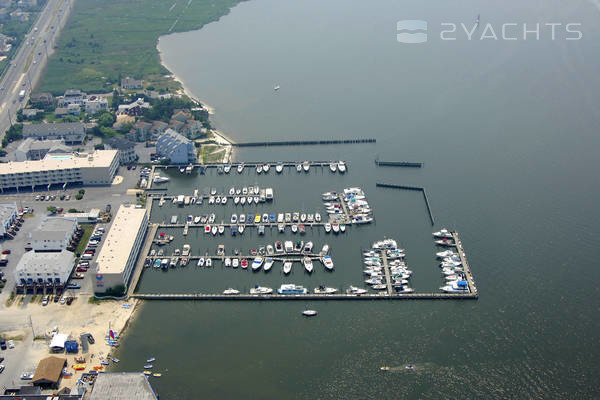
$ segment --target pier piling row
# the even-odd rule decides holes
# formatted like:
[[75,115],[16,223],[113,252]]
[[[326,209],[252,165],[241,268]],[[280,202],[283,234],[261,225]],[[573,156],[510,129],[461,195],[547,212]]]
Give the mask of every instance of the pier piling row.
[[435,224],[435,220],[431,210],[427,195],[425,188],[421,187],[412,186],[400,185],[381,183],[376,183],[376,187],[390,188],[397,189],[416,191],[420,191],[423,195],[426,207],[432,226]]

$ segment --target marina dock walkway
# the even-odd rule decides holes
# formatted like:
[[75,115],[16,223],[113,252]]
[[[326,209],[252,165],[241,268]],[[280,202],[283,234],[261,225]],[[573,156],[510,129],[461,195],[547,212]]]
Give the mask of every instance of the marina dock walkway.
[[147,231],[145,243],[143,247],[140,251],[140,254],[138,258],[138,261],[134,269],[129,285],[127,293],[130,298],[132,296],[138,283],[140,277],[144,268],[145,257],[150,251],[153,241],[147,238],[153,238],[156,234],[158,228],[158,224],[150,224]]
[[130,297],[146,300],[239,300],[243,301],[254,300],[262,301],[291,300],[298,300],[302,301],[313,300],[445,300],[470,300],[477,299],[477,295],[457,293],[403,293],[390,295],[383,292],[358,295],[354,294],[316,294],[294,295],[281,295],[277,294],[265,295],[255,295],[245,294],[231,295],[198,293],[182,294],[137,293]]
[[476,297],[478,296],[477,288],[475,285],[474,279],[468,262],[458,234],[455,230],[452,234],[456,247],[458,253],[462,264],[464,273],[466,277],[469,288],[470,294]]
[[387,258],[386,250],[381,250],[380,254],[381,254],[384,270],[386,278],[386,283],[388,295],[393,295],[391,281],[391,276]]

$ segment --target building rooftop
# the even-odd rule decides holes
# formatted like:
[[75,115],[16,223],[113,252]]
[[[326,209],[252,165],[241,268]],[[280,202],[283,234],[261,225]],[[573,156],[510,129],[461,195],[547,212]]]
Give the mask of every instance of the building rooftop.
[[55,146],[60,145],[64,145],[64,141],[62,139],[54,140],[37,140],[31,137],[26,139],[18,146],[18,150],[25,152],[32,150],[36,150],[49,149]]
[[28,173],[64,169],[90,168],[97,167],[109,167],[118,154],[118,150],[98,150],[91,153],[75,153],[67,155],[60,155],[60,156],[49,154],[42,160],[31,160],[19,162],[0,163],[0,174]]
[[90,396],[88,400],[103,400],[107,399],[116,400],[128,400],[132,399],[139,400],[157,400],[158,398],[151,386],[148,380],[142,373],[136,372],[114,372],[112,373],[106,373],[98,374]]
[[16,212],[17,208],[16,204],[0,204],[0,221],[3,221],[8,218],[15,212]]
[[51,356],[41,360],[39,363],[34,375],[33,380],[32,378],[33,383],[42,382],[53,382],[55,383],[59,381],[64,367],[67,361],[66,358]]
[[46,217],[41,223],[38,230],[31,232],[31,239],[36,241],[51,240],[58,240],[69,239],[75,229],[76,229],[77,223],[75,218],[55,217]]
[[74,265],[75,257],[73,253],[67,250],[63,250],[59,252],[37,252],[31,251],[24,253],[16,267],[15,272],[17,275],[21,272],[25,273],[42,272],[53,272],[61,275],[70,273]]
[[63,134],[66,132],[71,132],[84,134],[84,124],[77,122],[68,122],[64,123],[51,123],[31,124],[27,124],[23,125],[23,136],[40,134],[44,135],[57,134]]
[[113,137],[115,138],[111,138],[106,141],[112,149],[125,150],[130,150],[130,149],[135,147],[135,143],[131,141],[124,138],[118,137]]
[[129,206],[121,205],[114,218],[112,225],[106,237],[105,242],[100,251],[97,259],[98,269],[97,274],[108,273],[119,273],[123,271],[126,265],[138,232],[141,227],[145,217],[146,209],[136,209],[133,205]]

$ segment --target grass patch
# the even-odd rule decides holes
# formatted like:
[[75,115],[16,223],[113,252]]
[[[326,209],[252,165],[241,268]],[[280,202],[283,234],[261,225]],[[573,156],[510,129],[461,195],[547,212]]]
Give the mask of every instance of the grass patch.
[[89,239],[94,229],[94,225],[79,225],[83,228],[84,232],[78,245],[74,252],[77,254],[82,254],[86,247]]
[[106,92],[119,82],[120,77],[131,76],[137,78],[144,78],[146,86],[152,86],[157,90],[172,90],[179,86],[172,80],[163,78],[169,72],[161,65],[156,44],[159,36],[171,33],[196,30],[228,13],[230,8],[241,0],[201,0],[174,2],[159,0],[78,0],[74,5],[68,20],[57,43],[58,49],[50,58],[37,90],[60,94],[69,88],[76,88],[90,92]]
[[94,304],[98,305],[100,304],[100,300],[94,297],[95,296],[90,296],[88,299],[88,303],[90,304]]
[[33,339],[33,341],[46,341],[46,337],[43,335],[36,335]]
[[15,294],[16,293],[12,292],[11,293],[5,302],[5,306],[8,307],[12,306],[15,300]]
[[24,337],[23,335],[9,336],[4,335],[0,335],[0,338],[2,338],[6,340],[21,341],[22,341]]
[[226,149],[218,150],[222,148],[217,145],[203,145],[200,152],[200,157],[202,162],[207,163],[220,162],[223,158]]

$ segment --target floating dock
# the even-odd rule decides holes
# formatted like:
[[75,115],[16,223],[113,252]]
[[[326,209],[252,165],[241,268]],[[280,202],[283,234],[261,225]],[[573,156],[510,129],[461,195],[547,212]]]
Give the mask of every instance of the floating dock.
[[375,160],[375,164],[378,166],[402,167],[417,168],[421,168],[424,164],[420,162],[416,162],[394,161],[383,161]]
[[[318,161],[305,160],[290,161],[276,160],[273,161],[253,161],[230,163],[207,163],[201,164],[199,163],[193,164],[194,170],[204,168],[206,169],[223,167],[226,165],[231,165],[231,171],[227,174],[237,174],[237,167],[242,164],[243,164],[245,168],[255,168],[260,165],[269,164],[274,171],[262,172],[262,174],[278,174],[273,167],[280,163],[283,167],[296,167],[299,163],[301,166],[304,162],[308,161],[310,167],[328,167],[332,162],[337,163],[337,160]],[[152,175],[154,175],[154,170],[159,169],[178,168],[182,167],[178,165],[153,165]],[[344,161],[347,169],[349,165],[348,162]],[[180,175],[190,175],[187,172]],[[224,176],[228,173],[223,172]],[[305,172],[303,169],[301,172]]]
[[321,294],[287,295],[272,294],[270,295],[255,295],[245,294],[231,295],[198,293],[182,294],[137,293],[130,297],[146,300],[227,300],[250,301],[301,300],[299,301],[316,300],[470,300],[477,299],[477,295],[457,293],[414,293],[388,294],[380,291],[380,293],[356,294]]

